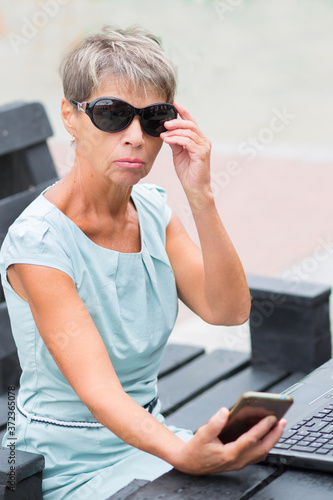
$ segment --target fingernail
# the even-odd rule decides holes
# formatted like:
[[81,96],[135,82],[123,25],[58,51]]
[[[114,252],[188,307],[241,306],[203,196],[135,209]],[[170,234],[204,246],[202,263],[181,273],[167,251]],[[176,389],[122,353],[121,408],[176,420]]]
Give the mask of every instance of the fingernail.
[[277,420],[276,416],[272,415],[271,415],[268,417],[270,425],[272,426],[276,424],[277,422]]
[[220,409],[218,414],[220,419],[221,419],[223,422],[228,415],[229,413],[229,410],[226,408],[224,407]]

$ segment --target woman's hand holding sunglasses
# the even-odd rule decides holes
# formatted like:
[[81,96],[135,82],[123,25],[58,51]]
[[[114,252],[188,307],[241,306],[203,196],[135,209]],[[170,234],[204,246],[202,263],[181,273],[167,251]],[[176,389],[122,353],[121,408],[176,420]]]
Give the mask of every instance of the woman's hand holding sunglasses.
[[173,103],[179,114],[180,118],[175,119],[165,122],[164,127],[168,130],[160,135],[161,139],[171,146],[176,172],[182,184],[190,203],[192,203],[196,206],[201,206],[207,196],[211,198],[212,194],[210,184],[210,159],[211,143],[203,134],[191,114],[181,105]]

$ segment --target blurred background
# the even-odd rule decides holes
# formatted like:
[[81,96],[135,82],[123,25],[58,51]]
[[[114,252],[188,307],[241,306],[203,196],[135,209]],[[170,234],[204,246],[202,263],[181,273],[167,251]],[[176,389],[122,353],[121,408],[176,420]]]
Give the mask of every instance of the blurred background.
[[[138,24],[160,36],[165,50],[178,67],[178,87],[177,100],[190,110],[203,131],[212,141],[212,184],[219,212],[243,262],[246,272],[333,284],[333,206],[331,193],[333,184],[333,151],[332,140],[333,104],[333,0],[11,0],[0,0],[0,105],[19,100],[43,102],[55,133],[48,143],[59,174],[64,175],[72,165],[74,155],[69,136],[62,125],[59,112],[62,95],[62,87],[58,72],[60,61],[73,42],[107,24],[123,27]],[[169,148],[163,148],[154,168],[147,180],[167,188],[170,203],[193,238],[198,241],[184,195],[174,172]],[[192,333],[194,327],[203,333],[197,342],[202,344],[208,335],[215,348],[224,341],[219,329],[201,323],[182,305],[175,333],[178,339],[195,343]],[[239,338],[225,342],[234,348],[248,349],[246,328],[242,327],[235,336],[233,332],[223,338]]]

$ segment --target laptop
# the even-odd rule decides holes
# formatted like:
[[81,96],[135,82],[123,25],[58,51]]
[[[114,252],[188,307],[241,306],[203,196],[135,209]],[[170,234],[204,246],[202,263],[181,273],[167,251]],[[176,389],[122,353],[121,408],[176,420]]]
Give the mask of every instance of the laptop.
[[278,464],[333,472],[333,359],[331,359],[282,393],[293,396],[294,403],[288,411],[286,417],[288,423],[280,440],[269,453],[266,461],[273,464]]

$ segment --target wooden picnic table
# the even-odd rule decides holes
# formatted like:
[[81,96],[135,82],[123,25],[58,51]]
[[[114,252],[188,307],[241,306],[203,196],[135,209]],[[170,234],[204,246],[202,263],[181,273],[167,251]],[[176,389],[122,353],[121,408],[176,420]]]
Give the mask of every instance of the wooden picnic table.
[[[248,390],[278,392],[285,390],[305,375],[301,372],[291,372],[268,365],[253,365],[250,355],[235,351],[217,350],[208,354],[196,347],[169,345],[166,357],[166,363],[162,366],[159,385],[159,394],[167,423],[195,430],[207,421],[211,415],[222,406],[231,407],[240,394]],[[310,470],[294,469],[263,464],[249,466],[241,471],[205,476],[192,476],[181,473],[173,469],[168,473],[151,482],[135,480],[122,490],[112,496],[107,500],[155,500],[159,499],[178,500],[213,500],[217,499],[242,500],[333,500],[333,474]],[[172,365],[172,351],[174,351],[178,364]]]

